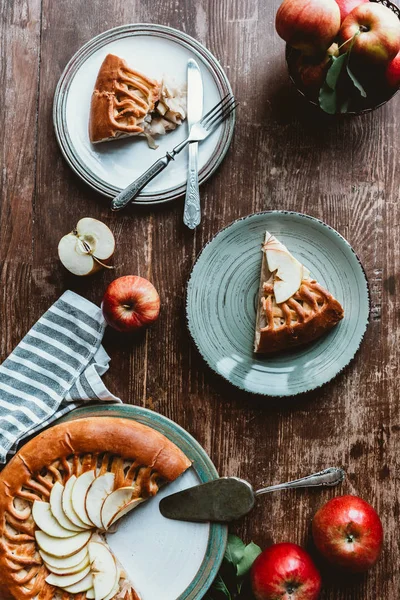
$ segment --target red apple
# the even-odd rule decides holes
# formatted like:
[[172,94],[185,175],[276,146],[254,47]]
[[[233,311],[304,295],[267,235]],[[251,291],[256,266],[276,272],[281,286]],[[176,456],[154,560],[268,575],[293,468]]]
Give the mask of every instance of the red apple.
[[393,60],[388,64],[386,71],[386,79],[390,87],[395,88],[400,88],[400,51]]
[[308,553],[299,546],[291,543],[279,543],[268,548],[260,554],[254,563],[251,572],[251,579],[252,587],[256,600],[303,600],[317,600],[321,589],[321,577]]
[[327,72],[330,65],[332,56],[338,56],[339,54],[338,46],[335,42],[327,51],[322,59],[318,58],[301,55],[296,62],[295,68],[298,74],[301,85],[304,91],[309,97],[316,97],[326,78]]
[[312,527],[313,538],[316,546],[323,556],[330,562],[352,572],[363,572],[372,567],[377,561],[381,551],[383,540],[383,530],[381,520],[373,507],[359,497],[348,495],[334,498],[324,505],[316,514],[313,520]]
[[333,42],[340,29],[340,10],[335,0],[284,0],[277,12],[276,19],[276,29],[281,38],[285,40],[289,45],[301,51],[306,54],[311,55],[326,51]]
[[138,276],[124,276],[113,281],[108,287],[105,293],[102,304],[102,309],[104,317],[108,324],[115,329],[122,332],[132,332],[145,326],[150,324],[158,318],[160,309],[160,299],[157,290],[148,280]]
[[340,30],[340,44],[346,43],[342,47],[341,52],[345,52],[350,48],[351,41],[357,32],[360,32],[355,39],[351,54],[369,64],[386,64],[390,62],[400,50],[400,21],[396,14],[386,7],[380,4],[369,2],[358,6],[348,15],[344,21]]
[[347,16],[354,8],[363,3],[367,3],[370,1],[368,0],[336,0],[340,10],[342,23]]

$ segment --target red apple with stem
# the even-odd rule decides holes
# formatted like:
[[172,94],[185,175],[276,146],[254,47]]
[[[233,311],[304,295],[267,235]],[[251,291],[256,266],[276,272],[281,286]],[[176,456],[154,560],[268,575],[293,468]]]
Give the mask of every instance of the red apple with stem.
[[285,40],[290,46],[300,50],[305,54],[312,55],[325,52],[333,42],[340,28],[340,10],[335,0],[284,0],[277,12],[276,19],[276,29],[281,38]]
[[353,9],[359,5],[364,3],[368,3],[370,1],[368,0],[336,0],[337,3],[339,7],[341,15],[341,21],[343,22],[344,20]]
[[316,514],[312,523],[312,531],[315,544],[318,550],[330,563],[354,573],[366,571],[377,562],[382,548],[383,540],[383,530],[381,520],[372,506],[360,498],[352,495],[348,495],[334,498],[324,505]]
[[158,318],[160,309],[160,299],[157,291],[153,285],[146,279],[138,276],[124,276],[113,281],[108,287],[103,298],[102,307],[103,314],[106,321],[111,327],[121,332],[133,332],[152,323]]
[[321,588],[321,577],[309,554],[298,545],[291,543],[281,543],[270,546],[259,555],[253,565],[251,572],[251,582],[254,595],[257,600],[304,600],[318,600]]
[[386,65],[395,57],[400,50],[400,20],[390,9],[380,4],[368,2],[357,6],[345,19],[340,30],[340,37],[341,53],[347,52],[352,44],[352,57],[362,60],[366,64]]
[[386,80],[391,88],[396,89],[400,87],[400,51],[396,56],[388,65],[386,71]]

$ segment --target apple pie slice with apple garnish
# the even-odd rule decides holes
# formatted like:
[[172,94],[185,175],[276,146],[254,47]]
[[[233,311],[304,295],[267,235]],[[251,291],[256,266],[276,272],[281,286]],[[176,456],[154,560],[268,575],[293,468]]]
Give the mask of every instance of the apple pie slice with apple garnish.
[[160,82],[150,78],[129,67],[125,60],[112,54],[108,54],[101,65],[97,78],[91,101],[89,125],[89,136],[92,143],[114,140],[129,136],[146,136],[150,147],[155,147],[154,136],[161,135],[176,128],[186,117],[186,89],[165,78]]
[[156,495],[161,485],[173,481],[189,468],[191,463],[178,447],[157,431],[129,419],[109,417],[91,417],[60,424],[38,435],[21,449],[0,474],[0,579],[2,600],[140,600],[139,594],[125,572],[124,567],[107,545],[107,532],[115,528],[120,518],[143,502]]
[[341,305],[331,294],[312,278],[309,271],[289,252],[287,248],[267,231],[262,251],[262,264],[256,322],[255,345],[255,352],[261,354],[272,354],[306,344],[318,338],[337,324],[344,317],[344,311]]

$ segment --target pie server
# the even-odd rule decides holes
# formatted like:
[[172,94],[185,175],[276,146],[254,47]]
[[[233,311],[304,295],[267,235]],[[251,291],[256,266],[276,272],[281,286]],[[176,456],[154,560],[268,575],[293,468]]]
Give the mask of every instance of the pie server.
[[339,468],[329,468],[318,473],[286,483],[271,486],[255,491],[249,482],[235,477],[220,478],[207,483],[192,487],[169,496],[162,499],[159,505],[161,514],[165,517],[176,520],[202,522],[228,522],[238,519],[251,511],[254,506],[256,497],[263,494],[284,489],[329,486],[335,486],[341,483],[345,477],[345,472]]

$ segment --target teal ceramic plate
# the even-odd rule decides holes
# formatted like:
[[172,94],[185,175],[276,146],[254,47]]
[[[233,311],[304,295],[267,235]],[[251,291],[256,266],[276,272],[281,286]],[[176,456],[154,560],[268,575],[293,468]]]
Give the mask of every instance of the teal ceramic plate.
[[[352,360],[360,345],[368,324],[369,316],[369,294],[368,283],[360,261],[350,245],[339,233],[324,223],[312,217],[294,212],[270,211],[251,215],[235,222],[219,232],[204,248],[197,259],[188,282],[186,311],[189,330],[198,349],[210,367],[234,385],[249,392],[271,396],[291,396],[315,389],[332,379]],[[312,275],[340,301],[345,311],[345,317],[336,328],[319,340],[299,350],[273,357],[258,358],[253,352],[254,329],[261,262],[261,246],[266,230],[277,236],[300,261],[310,269]]]
[[201,524],[173,521],[163,518],[159,510],[159,503],[162,497],[194,485],[212,480],[218,477],[217,471],[205,451],[192,436],[179,426],[162,415],[140,407],[124,405],[100,406],[96,405],[75,410],[62,420],[69,420],[92,416],[98,417],[109,416],[129,418],[149,426],[162,433],[180,447],[193,463],[193,467],[175,482],[163,488],[155,498],[137,508],[122,521],[116,533],[107,535],[107,541],[123,565],[143,600],[153,600],[158,597],[164,600],[200,600],[205,594],[218,572],[224,554],[227,538],[227,527],[216,524]]

